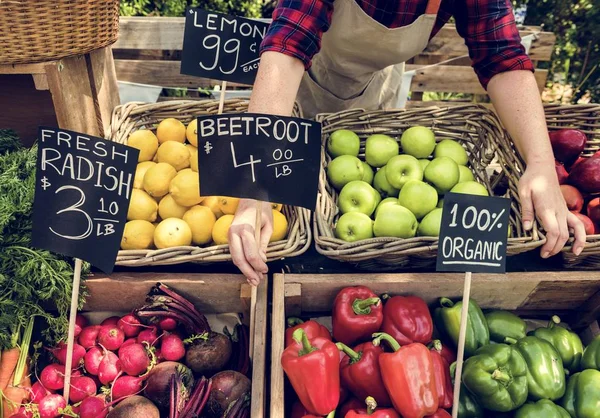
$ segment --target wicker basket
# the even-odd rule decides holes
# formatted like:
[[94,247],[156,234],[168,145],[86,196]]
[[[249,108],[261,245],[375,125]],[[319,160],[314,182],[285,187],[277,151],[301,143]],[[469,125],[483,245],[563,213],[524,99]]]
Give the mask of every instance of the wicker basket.
[[[371,134],[380,133],[399,138],[405,129],[417,125],[430,127],[435,133],[437,141],[448,138],[458,141],[468,148],[470,164],[476,177],[491,193],[497,180],[502,177],[508,180],[508,194],[512,200],[510,217],[511,233],[507,249],[508,255],[514,255],[537,248],[543,244],[536,225],[531,232],[524,232],[521,225],[520,206],[517,189],[518,179],[509,167],[521,167],[521,162],[513,158],[508,166],[498,166],[496,176],[492,176],[491,164],[496,155],[498,142],[505,136],[497,117],[483,106],[475,105],[421,108],[409,110],[375,111],[352,110],[333,114],[318,115],[316,119],[323,123],[323,145],[331,132],[340,129],[348,129],[357,133],[361,139],[361,151],[359,158],[364,158],[364,140]],[[349,243],[336,238],[334,234],[334,227],[339,215],[337,204],[338,193],[328,183],[324,169],[331,160],[322,146],[322,166],[314,225],[316,248],[321,254],[334,259],[354,263],[359,267],[371,270],[391,270],[407,267],[415,268],[432,266],[436,261],[438,237],[417,237],[408,239],[390,238],[375,238]]]
[[20,64],[55,60],[69,56],[83,54],[111,44],[117,40],[119,23],[119,0],[0,0],[0,64]]
[[[196,115],[217,114],[219,102],[211,100],[194,101],[186,100],[165,102],[154,104],[130,103],[116,107],[113,112],[111,124],[107,139],[120,143],[126,144],[130,133],[141,128],[155,130],[156,126],[160,120],[170,117],[178,119],[185,123],[189,123]],[[136,267],[154,265],[167,265],[191,262],[196,263],[207,263],[231,261],[228,245],[214,245],[209,247],[188,246],[171,248],[159,250],[121,250],[118,254],[116,265]],[[267,252],[267,261],[272,261],[302,254],[307,250],[311,242],[310,219],[310,213],[307,209],[288,206],[283,206],[283,212],[288,220],[288,232],[285,240],[270,243]],[[225,101],[224,113],[243,112],[247,111],[248,101],[233,99]],[[300,116],[300,111],[297,106],[293,116]]]

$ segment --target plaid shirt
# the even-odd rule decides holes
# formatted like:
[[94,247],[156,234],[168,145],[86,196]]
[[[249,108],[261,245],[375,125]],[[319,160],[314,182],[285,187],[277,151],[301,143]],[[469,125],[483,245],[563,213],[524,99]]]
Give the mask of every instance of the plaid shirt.
[[[498,73],[514,70],[534,70],[534,66],[526,54],[515,22],[510,0],[442,0],[441,5],[431,37],[435,35],[453,15],[459,33],[465,40],[472,61],[472,65],[485,89],[490,79]],[[261,46],[261,51],[275,51],[298,58],[304,63],[306,69],[310,68],[312,58],[320,49],[322,35],[330,26],[333,10],[333,0],[280,0],[273,14],[273,21]],[[389,28],[399,27],[409,25],[425,12],[428,0],[355,0],[365,12],[375,20]]]

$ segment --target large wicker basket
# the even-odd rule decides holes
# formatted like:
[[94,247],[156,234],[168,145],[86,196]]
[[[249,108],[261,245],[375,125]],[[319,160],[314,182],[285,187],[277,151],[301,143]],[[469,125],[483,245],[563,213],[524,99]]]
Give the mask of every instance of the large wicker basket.
[[117,40],[119,23],[119,0],[0,0],[0,64],[29,63],[54,60],[74,55],[83,54],[111,44]]
[[[130,133],[140,128],[155,130],[157,124],[162,120],[170,117],[178,119],[187,124],[197,115],[216,114],[218,110],[219,102],[211,100],[194,101],[186,100],[179,100],[154,104],[130,103],[116,107],[113,113],[111,124],[107,138],[116,142],[126,144]],[[228,245],[214,245],[209,247],[188,246],[171,248],[159,250],[121,250],[118,255],[116,265],[125,266],[132,266],[167,265],[191,262],[196,263],[207,263],[231,261]],[[310,212],[306,209],[288,206],[283,206],[283,212],[288,220],[288,231],[286,239],[268,244],[267,257],[269,261],[300,255],[307,250],[311,242],[310,219]],[[247,111],[248,101],[234,99],[225,101],[223,113],[243,112]],[[300,110],[296,108],[294,116],[300,116]]]
[[[468,148],[470,164],[477,179],[492,193],[496,183],[503,178],[508,182],[508,194],[512,200],[510,217],[511,233],[507,249],[508,255],[514,255],[537,248],[544,243],[536,224],[531,232],[523,231],[517,190],[518,182],[516,175],[509,167],[521,167],[521,161],[514,159],[507,166],[491,165],[496,156],[498,144],[505,135],[496,115],[481,105],[421,108],[409,110],[375,111],[351,110],[334,114],[317,115],[317,120],[323,123],[323,145],[330,133],[339,129],[348,129],[357,133],[361,139],[361,151],[359,158],[364,159],[364,142],[370,134],[380,133],[399,138],[406,128],[417,125],[430,127],[434,132],[438,141],[449,138],[458,141]],[[390,238],[375,238],[349,243],[335,237],[334,230],[339,214],[337,203],[338,193],[328,184],[325,169],[331,160],[322,146],[322,165],[317,206],[314,221],[316,249],[327,257],[356,264],[360,268],[372,270],[390,270],[407,267],[416,268],[427,268],[435,263],[438,241],[437,237],[417,237],[408,239]]]

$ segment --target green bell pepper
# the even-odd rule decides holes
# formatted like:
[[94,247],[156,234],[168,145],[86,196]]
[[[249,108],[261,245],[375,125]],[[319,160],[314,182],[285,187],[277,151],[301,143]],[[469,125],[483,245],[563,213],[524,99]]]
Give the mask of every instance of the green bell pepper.
[[488,325],[490,336],[490,340],[497,343],[506,343],[506,338],[520,339],[526,337],[526,323],[520,318],[511,312],[499,310],[494,310],[484,314]]
[[549,400],[544,399],[534,403],[528,403],[524,405],[515,412],[514,418],[571,418],[570,414],[565,409]]
[[[467,328],[465,342],[465,358],[472,356],[478,348],[489,344],[489,329],[483,313],[475,301],[470,300],[468,309]],[[460,325],[462,305],[462,300],[454,304],[449,298],[440,298],[440,307],[436,308],[434,312],[436,327],[446,338],[450,342],[456,347],[458,346],[459,331]]]
[[462,383],[459,398],[458,418],[485,418],[486,416],[483,409],[464,385]]
[[585,348],[582,359],[581,366],[583,370],[587,369],[591,369],[600,370],[600,335],[595,337],[593,341]]
[[528,334],[545,340],[551,343],[555,348],[559,354],[563,362],[563,367],[571,372],[576,372],[580,370],[580,365],[583,352],[583,345],[578,335],[563,327],[558,325],[561,322],[559,317],[555,315],[549,323],[547,327],[538,328]]
[[506,412],[516,409],[525,403],[528,395],[527,372],[527,366],[523,357],[515,347],[504,344],[495,344],[481,347],[474,356],[467,359],[463,366],[463,372],[462,381],[466,387],[475,397],[478,403],[489,410],[501,412]]
[[545,340],[534,336],[528,336],[516,342],[515,347],[522,355],[527,365],[527,378],[529,393],[529,397],[534,400],[547,399],[556,400],[562,397],[565,393],[566,379],[561,357],[552,344]]
[[600,418],[600,371],[589,369],[573,375],[569,378],[565,395],[560,401],[560,405],[569,413],[572,418]]

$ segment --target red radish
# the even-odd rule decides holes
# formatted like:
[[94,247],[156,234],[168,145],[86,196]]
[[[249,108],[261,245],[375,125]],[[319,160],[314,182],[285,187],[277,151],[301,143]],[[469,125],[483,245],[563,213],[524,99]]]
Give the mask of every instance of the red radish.
[[114,401],[125,397],[134,395],[142,391],[144,382],[147,377],[120,376],[122,377],[117,378],[112,387],[112,395],[111,397]]
[[101,326],[97,325],[94,325],[83,328],[78,338],[79,344],[83,346],[86,350],[92,347],[96,344],[97,337],[100,330]]
[[24,411],[20,411],[10,416],[10,418],[29,418],[33,416],[31,413],[27,413],[27,412],[23,410]]
[[99,366],[98,373],[98,377],[100,381],[104,386],[115,380],[121,371],[121,363],[117,355],[110,351],[106,351],[102,360]]
[[132,344],[136,344],[137,343],[137,339],[133,337],[125,340],[119,349],[119,351],[123,348],[127,346]]
[[160,329],[164,331],[172,331],[176,329],[178,324],[177,323],[175,319],[171,318],[164,318],[160,320],[158,326],[159,324]]
[[108,413],[108,409],[103,400],[98,397],[94,396],[89,397],[84,399],[80,405],[79,414],[80,418],[105,418]]
[[44,387],[41,383],[42,382],[37,381],[32,385],[31,390],[31,394],[30,398],[32,403],[37,404],[44,397],[52,393]]
[[[74,343],[73,349],[72,364],[72,369],[78,368],[79,366],[83,364],[83,359],[86,353],[85,349],[81,344]],[[61,365],[66,365],[67,349],[67,344],[60,342],[56,348],[50,350],[57,360]]]
[[102,321],[100,325],[103,326],[109,326],[116,327],[120,318],[121,317],[115,316],[111,316],[113,317],[109,317]]
[[115,326],[102,326],[99,331],[97,339],[99,344],[107,349],[112,351],[116,351],[124,343],[125,335],[123,331]]
[[69,397],[71,402],[76,403],[80,402],[87,397],[92,396],[96,394],[97,388],[96,384],[92,378],[85,376],[79,376],[71,378],[71,388]]
[[138,376],[146,371],[150,365],[150,360],[147,352],[144,346],[141,344],[136,343],[123,347],[119,350],[119,357],[123,371],[131,376]]
[[123,331],[126,337],[134,337],[138,335],[142,329],[143,326],[136,316],[132,314],[128,314],[119,319],[117,326]]
[[62,416],[59,410],[65,408],[67,404],[64,398],[57,394],[50,394],[43,398],[40,402],[38,408],[40,418],[58,418]]
[[178,336],[173,334],[169,334],[162,337],[161,342],[161,353],[163,358],[168,361],[177,361],[183,358],[186,353],[184,345],[182,339]]
[[137,338],[137,342],[141,344],[145,342],[149,344],[149,345],[153,345],[157,343],[158,336],[157,331],[158,333],[158,330],[156,326],[152,326],[149,328],[145,329],[138,334]]
[[75,333],[75,337],[76,339],[84,327],[88,326],[88,321],[85,317],[80,314],[77,314],[76,317]]
[[90,374],[96,376],[98,375],[98,369],[101,362],[104,356],[103,350],[99,346],[94,346],[89,349],[84,358],[84,366],[86,371]]
[[159,363],[165,360],[162,354],[162,352],[160,348],[157,348],[155,352],[155,356],[157,360],[157,363]]
[[42,385],[46,388],[50,390],[61,390],[64,386],[64,381],[65,367],[61,365],[55,364],[50,364],[43,369],[40,375],[40,381]]

